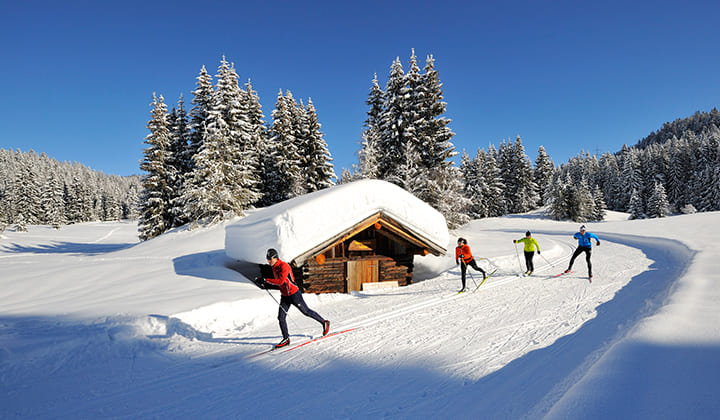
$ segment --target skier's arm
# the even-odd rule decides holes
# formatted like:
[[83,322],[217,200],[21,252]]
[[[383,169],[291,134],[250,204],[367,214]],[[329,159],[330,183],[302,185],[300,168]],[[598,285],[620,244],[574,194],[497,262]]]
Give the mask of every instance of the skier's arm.
[[[265,279],[266,282],[271,284],[275,286],[280,286],[284,283],[286,279],[290,277],[290,266],[287,264],[282,264],[279,268],[280,272],[278,278],[269,278]],[[275,269],[273,269],[273,275],[277,276]]]

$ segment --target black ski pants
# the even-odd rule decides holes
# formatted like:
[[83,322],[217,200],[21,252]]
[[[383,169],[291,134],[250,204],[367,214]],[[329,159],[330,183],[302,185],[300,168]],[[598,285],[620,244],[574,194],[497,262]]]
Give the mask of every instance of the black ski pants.
[[465,289],[466,285],[466,276],[467,266],[469,266],[473,268],[473,269],[482,273],[484,278],[486,276],[486,272],[481,268],[477,266],[477,264],[474,258],[470,261],[471,262],[465,263],[461,261],[461,271],[462,289]]
[[302,314],[314,319],[322,324],[324,323],[324,319],[316,312],[310,309],[305,303],[301,292],[299,291],[290,296],[281,296],[280,305],[278,313],[278,319],[283,338],[289,338],[289,335],[286,320],[287,313],[291,304],[298,308]]
[[524,251],[524,255],[526,264],[527,271],[529,272],[533,272],[534,270],[534,262],[533,264],[534,251]]
[[592,274],[592,269],[591,256],[592,248],[588,247],[578,246],[571,258],[569,265],[568,270],[571,270],[574,262],[577,256],[579,256],[582,252],[586,252],[586,258],[588,269],[588,275],[591,276]]

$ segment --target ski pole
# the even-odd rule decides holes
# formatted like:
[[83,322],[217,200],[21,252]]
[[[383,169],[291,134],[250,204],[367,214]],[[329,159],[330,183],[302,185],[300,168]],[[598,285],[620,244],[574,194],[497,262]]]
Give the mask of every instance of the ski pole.
[[553,264],[549,261],[541,254],[539,254],[550,266],[554,268],[555,267],[554,264]]
[[522,264],[520,260],[516,242],[514,242],[515,247],[516,255],[520,269],[521,273],[522,271]]
[[[283,308],[275,297],[270,293],[268,289],[263,287],[262,289],[266,291],[267,293],[271,298],[286,315],[289,319],[289,312]],[[294,328],[298,328],[298,327],[292,319],[293,318],[290,318],[290,322],[292,322]]]

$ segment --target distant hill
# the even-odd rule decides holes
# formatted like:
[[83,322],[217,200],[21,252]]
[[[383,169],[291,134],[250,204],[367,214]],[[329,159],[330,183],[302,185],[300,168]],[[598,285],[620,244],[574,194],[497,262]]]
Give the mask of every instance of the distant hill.
[[720,127],[720,111],[714,108],[709,112],[697,112],[692,116],[665,123],[661,129],[656,132],[654,131],[649,135],[638,142],[635,146],[636,148],[643,149],[653,144],[662,144],[674,137],[682,138],[685,133],[692,132],[698,135],[707,131],[713,126]]

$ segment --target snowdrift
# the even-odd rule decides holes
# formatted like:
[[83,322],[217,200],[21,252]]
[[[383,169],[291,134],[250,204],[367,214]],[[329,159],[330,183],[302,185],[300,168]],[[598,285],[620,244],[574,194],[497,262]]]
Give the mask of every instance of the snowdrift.
[[380,211],[402,223],[419,236],[446,250],[449,239],[449,234],[444,216],[432,207],[396,185],[380,180],[362,180],[333,187],[282,202],[256,211],[226,227],[225,251],[228,256],[237,260],[265,264],[265,251],[269,248],[277,249],[282,260],[291,261],[312,247],[340,234],[354,225]]

